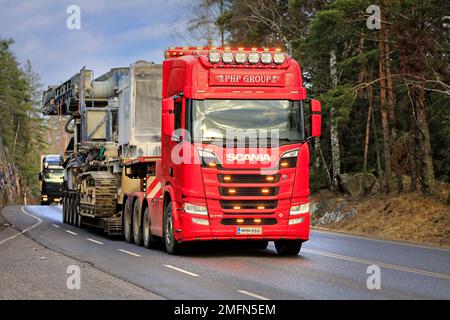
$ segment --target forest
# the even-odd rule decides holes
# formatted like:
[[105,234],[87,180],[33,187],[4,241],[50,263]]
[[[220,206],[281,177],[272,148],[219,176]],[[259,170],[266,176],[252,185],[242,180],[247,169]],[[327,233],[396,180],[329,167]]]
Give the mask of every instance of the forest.
[[[281,47],[300,62],[309,96],[321,100],[323,109],[322,137],[311,142],[311,185],[313,193],[324,188],[339,193],[345,191],[343,185],[346,175],[362,174],[364,185],[370,177],[375,177],[381,191],[388,194],[415,191],[432,196],[440,183],[448,185],[450,174],[450,35],[450,2],[434,0],[252,0],[195,0],[187,29],[197,45],[215,45]],[[25,187],[20,194],[37,192],[38,156],[46,145],[45,133],[47,124],[39,113],[39,77],[33,70],[30,63],[20,66],[11,50],[12,40],[0,38],[0,179],[0,189],[13,180]]]
[[449,71],[450,39],[450,2],[433,0],[383,0],[377,1],[355,0],[317,1],[305,0],[198,0],[194,7],[197,14],[189,20],[189,30],[204,45],[219,45],[282,47],[301,63],[305,81],[309,90],[309,95],[322,101],[324,112],[323,136],[312,144],[312,187],[315,191],[328,187],[336,192],[342,192],[342,174],[371,173],[377,177],[383,191],[387,193],[419,190],[428,195],[435,193],[437,181],[448,182],[450,171],[450,75]]

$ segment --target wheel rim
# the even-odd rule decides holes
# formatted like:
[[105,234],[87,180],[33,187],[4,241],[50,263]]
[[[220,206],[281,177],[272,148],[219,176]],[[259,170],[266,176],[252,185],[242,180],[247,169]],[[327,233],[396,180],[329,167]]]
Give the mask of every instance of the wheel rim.
[[144,214],[143,225],[143,230],[144,242],[147,243],[149,242],[149,234],[148,217],[148,209],[146,209]]
[[166,226],[166,244],[171,247],[172,243],[173,223],[172,218],[172,214],[169,210],[167,213]]
[[134,239],[137,240],[139,233],[139,229],[138,212],[138,208],[135,204],[133,212],[133,229]]

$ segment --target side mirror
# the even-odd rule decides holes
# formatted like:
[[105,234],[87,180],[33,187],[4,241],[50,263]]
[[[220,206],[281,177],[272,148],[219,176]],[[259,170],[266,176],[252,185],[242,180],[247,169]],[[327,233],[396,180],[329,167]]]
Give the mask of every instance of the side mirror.
[[311,106],[310,110],[311,116],[310,114],[311,124],[311,137],[319,137],[321,134],[321,102],[317,100],[311,99],[310,102],[310,106]]
[[173,133],[174,129],[174,101],[171,97],[162,101],[162,135],[171,137]]

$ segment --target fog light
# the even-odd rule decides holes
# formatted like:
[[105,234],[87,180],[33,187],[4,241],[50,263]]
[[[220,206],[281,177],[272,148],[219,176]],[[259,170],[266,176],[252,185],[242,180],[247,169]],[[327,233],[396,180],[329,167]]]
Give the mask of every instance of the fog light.
[[298,218],[290,220],[289,221],[289,225],[293,225],[302,223],[304,219],[304,217],[300,217],[302,218]]
[[207,225],[209,225],[209,221],[205,219],[192,218],[192,222],[196,224],[203,225],[209,226]]

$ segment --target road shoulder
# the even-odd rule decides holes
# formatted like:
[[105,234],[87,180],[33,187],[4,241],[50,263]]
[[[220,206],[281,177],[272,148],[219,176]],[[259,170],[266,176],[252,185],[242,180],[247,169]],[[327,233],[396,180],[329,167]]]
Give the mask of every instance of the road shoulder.
[[[22,234],[0,244],[0,294],[0,299],[162,299],[160,296],[97,269],[90,264],[76,260],[46,248]],[[0,240],[5,239],[18,232],[5,220],[0,211]],[[73,270],[80,268],[80,289],[69,289],[67,283],[69,278],[69,286],[73,287],[76,282],[73,277]]]

